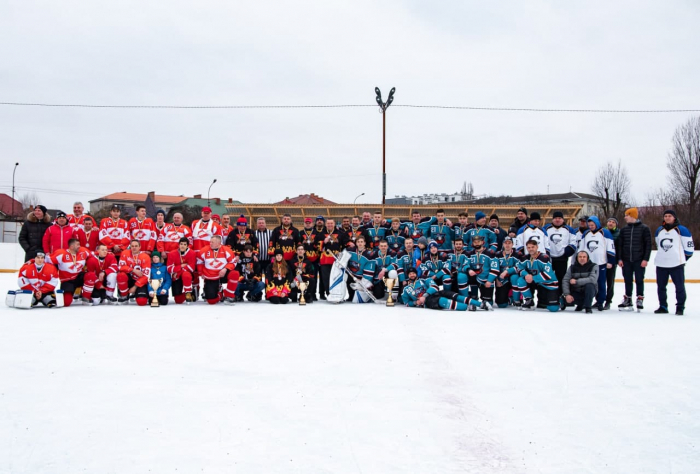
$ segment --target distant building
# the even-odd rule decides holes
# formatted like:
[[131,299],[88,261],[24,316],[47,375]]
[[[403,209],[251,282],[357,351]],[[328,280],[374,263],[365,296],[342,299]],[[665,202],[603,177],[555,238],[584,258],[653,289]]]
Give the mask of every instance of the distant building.
[[311,193],[312,194],[303,194],[293,198],[286,197],[285,199],[274,204],[278,205],[334,205],[337,203],[324,198]]
[[[203,198],[201,194],[197,194],[190,198],[188,198],[184,201],[178,204],[178,206],[185,206],[194,207],[196,206],[203,207],[207,206],[212,208],[212,213],[220,215],[227,214],[226,205],[240,205],[241,201],[236,201],[231,198],[223,202],[221,198],[211,198],[209,199]],[[233,221],[235,221],[234,217]]]
[[598,215],[603,211],[599,199],[594,195],[588,193],[574,192],[567,193],[549,194],[537,194],[522,196],[489,196],[464,202],[469,204],[470,208],[481,206],[487,207],[495,205],[524,205],[522,206],[534,205],[541,206],[545,205],[556,207],[559,205],[575,205],[582,206],[579,214],[587,216]]
[[24,218],[23,205],[22,203],[8,195],[0,192],[0,218]]
[[167,211],[175,205],[179,204],[188,199],[188,198],[182,195],[178,196],[160,195],[155,195],[154,191],[147,194],[143,194],[123,192],[117,192],[89,201],[91,214],[95,214],[102,209],[110,207],[115,204],[124,209],[134,208],[138,204],[144,204],[147,198],[148,194],[152,194],[152,198],[156,207]]
[[457,193],[453,194],[441,193],[439,194],[425,194],[421,196],[396,196],[393,198],[386,198],[386,204],[411,205],[423,205],[462,202],[468,200],[467,194]]

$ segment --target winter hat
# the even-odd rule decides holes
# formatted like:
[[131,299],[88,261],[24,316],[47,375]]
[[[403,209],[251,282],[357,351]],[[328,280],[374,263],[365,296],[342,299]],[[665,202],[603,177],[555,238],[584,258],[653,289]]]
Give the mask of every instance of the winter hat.
[[504,241],[508,241],[513,242],[513,240],[510,236],[506,236],[503,241],[506,242]]
[[563,212],[561,211],[555,211],[553,214],[553,218],[563,218]]
[[283,250],[278,248],[278,250],[277,248],[274,252],[275,257],[277,255],[284,255],[284,251]]
[[320,215],[316,217],[316,221],[320,220],[324,222],[325,224],[325,220],[324,216]]
[[305,219],[304,217],[304,221],[305,223],[309,222],[307,223],[312,223],[313,221],[314,220],[310,217],[306,217]]
[[213,214],[212,217],[213,220],[218,221],[220,222],[221,218],[220,219],[220,215],[216,214]]
[[486,218],[486,214],[485,213],[481,211],[477,211],[475,215],[475,220],[478,221],[481,219]]
[[207,213],[211,213],[212,211],[212,209],[210,207],[206,206],[202,208],[201,212]]
[[241,216],[237,219],[236,224],[237,225],[247,226],[247,221],[244,215],[239,215]]
[[439,248],[439,247],[436,241],[433,240],[432,239],[428,245],[429,250],[432,247]]
[[155,258],[153,257],[157,257],[161,258],[161,262],[162,261],[162,257],[159,251],[156,250],[151,253],[151,259]]
[[532,212],[530,215],[530,220],[540,220],[541,218],[540,214],[537,212]]
[[596,229],[600,229],[601,225],[599,220],[597,216],[592,216],[588,218],[587,222],[593,222],[595,225]]
[[427,247],[428,244],[427,239],[426,237],[422,236],[418,239],[417,243],[418,245],[422,244]]
[[47,212],[47,208],[45,206],[41,205],[36,205],[34,209],[40,209],[43,213],[45,216]]
[[161,214],[165,215],[164,216],[164,217],[166,216],[166,212],[162,209],[158,209],[156,213],[156,215]]
[[585,216],[583,216],[579,218],[579,222],[587,222],[589,218],[588,217],[588,216],[583,215]]
[[527,215],[527,209],[524,207],[520,207],[522,208],[519,208],[517,212],[522,212]]
[[56,219],[63,218],[67,218],[66,214],[62,211],[57,211],[56,218]]
[[496,214],[492,214],[489,219],[490,220],[494,220],[494,219],[500,222],[499,216]]
[[417,276],[418,272],[417,269],[415,267],[410,267],[406,273],[408,275],[412,274],[410,273],[415,273]]
[[629,216],[633,218],[634,219],[638,219],[638,210],[635,206],[634,208],[630,208],[625,211],[625,216]]
[[618,220],[614,217],[609,217],[607,221],[608,222],[612,221],[614,222],[616,227],[618,226]]
[[663,215],[669,214],[673,216],[673,217],[677,219],[677,216],[675,211],[670,209],[664,211]]

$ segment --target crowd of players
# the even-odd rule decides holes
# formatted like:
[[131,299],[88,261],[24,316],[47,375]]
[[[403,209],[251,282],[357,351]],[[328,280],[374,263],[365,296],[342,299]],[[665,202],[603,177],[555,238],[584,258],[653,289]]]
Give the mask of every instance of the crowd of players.
[[[346,264],[348,301],[362,301],[353,294],[358,291],[379,301],[387,297],[387,286],[395,288],[398,302],[407,306],[457,310],[489,310],[514,306],[523,309],[546,308],[553,312],[572,306],[578,311],[607,310],[612,303],[616,267],[622,267],[626,291],[619,309],[643,308],[645,270],[651,254],[651,230],[639,220],[635,207],[625,211],[626,226],[619,230],[617,219],[610,218],[604,227],[596,216],[581,218],[577,230],[565,224],[563,213],[555,211],[551,222],[544,226],[540,214],[521,208],[512,224],[503,229],[498,216],[477,212],[472,223],[465,211],[452,222],[441,209],[432,217],[413,212],[410,220],[386,219],[380,211],[335,221],[329,217],[305,218],[301,229],[294,226],[290,215],[283,215],[279,226],[270,231],[261,217],[254,231],[243,215],[232,224],[230,216],[216,216],[209,207],[203,207],[200,218],[186,226],[180,213],[173,214],[171,223],[165,221],[166,213],[159,209],[154,220],[146,216],[145,205],[136,206],[136,217],[124,220],[117,205],[98,223],[76,202],[71,215],[59,211],[53,220],[44,206],[36,206],[23,226],[19,240],[27,255],[19,274],[19,288],[33,292],[32,305],[56,306],[55,289],[63,290],[64,306],[70,306],[76,298],[87,305],[135,303],[144,306],[156,299],[163,306],[172,298],[175,304],[190,303],[202,299],[211,304],[266,300],[275,305],[298,301],[301,286],[307,303],[326,299],[336,282],[331,281],[332,270],[344,250],[351,256]],[[670,277],[676,286],[676,314],[683,314],[685,302],[684,265],[693,252],[693,238],[669,209],[655,234],[657,251],[656,264],[660,306],[655,312],[668,313],[666,286]],[[637,299],[633,306],[633,279],[636,283]],[[396,285],[386,285],[389,275]]]

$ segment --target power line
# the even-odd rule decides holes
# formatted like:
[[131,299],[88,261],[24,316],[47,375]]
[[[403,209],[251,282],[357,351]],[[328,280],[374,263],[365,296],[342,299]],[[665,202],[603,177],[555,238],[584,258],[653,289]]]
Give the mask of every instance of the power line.
[[[4,106],[42,107],[53,108],[86,108],[119,109],[199,109],[203,110],[220,109],[318,109],[345,108],[358,108],[377,107],[376,105],[362,104],[301,105],[195,105],[191,106],[183,105],[120,105],[98,104],[60,104],[13,102],[0,102]],[[514,107],[487,107],[465,106],[424,105],[406,104],[394,104],[393,107],[432,109],[467,110],[472,111],[511,112],[554,113],[596,113],[611,114],[615,113],[630,114],[671,113],[693,113],[700,112],[700,109],[613,109],[563,108],[536,108]]]

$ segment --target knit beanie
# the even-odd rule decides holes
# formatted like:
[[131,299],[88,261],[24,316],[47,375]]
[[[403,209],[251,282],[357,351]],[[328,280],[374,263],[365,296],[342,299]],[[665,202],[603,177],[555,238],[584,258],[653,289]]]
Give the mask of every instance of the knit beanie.
[[639,218],[638,215],[638,209],[635,207],[631,208],[630,208],[625,211],[625,216],[629,216],[635,219],[635,220]]
[[240,216],[237,220],[236,224],[239,225],[247,226],[247,221],[244,215],[240,215]]

